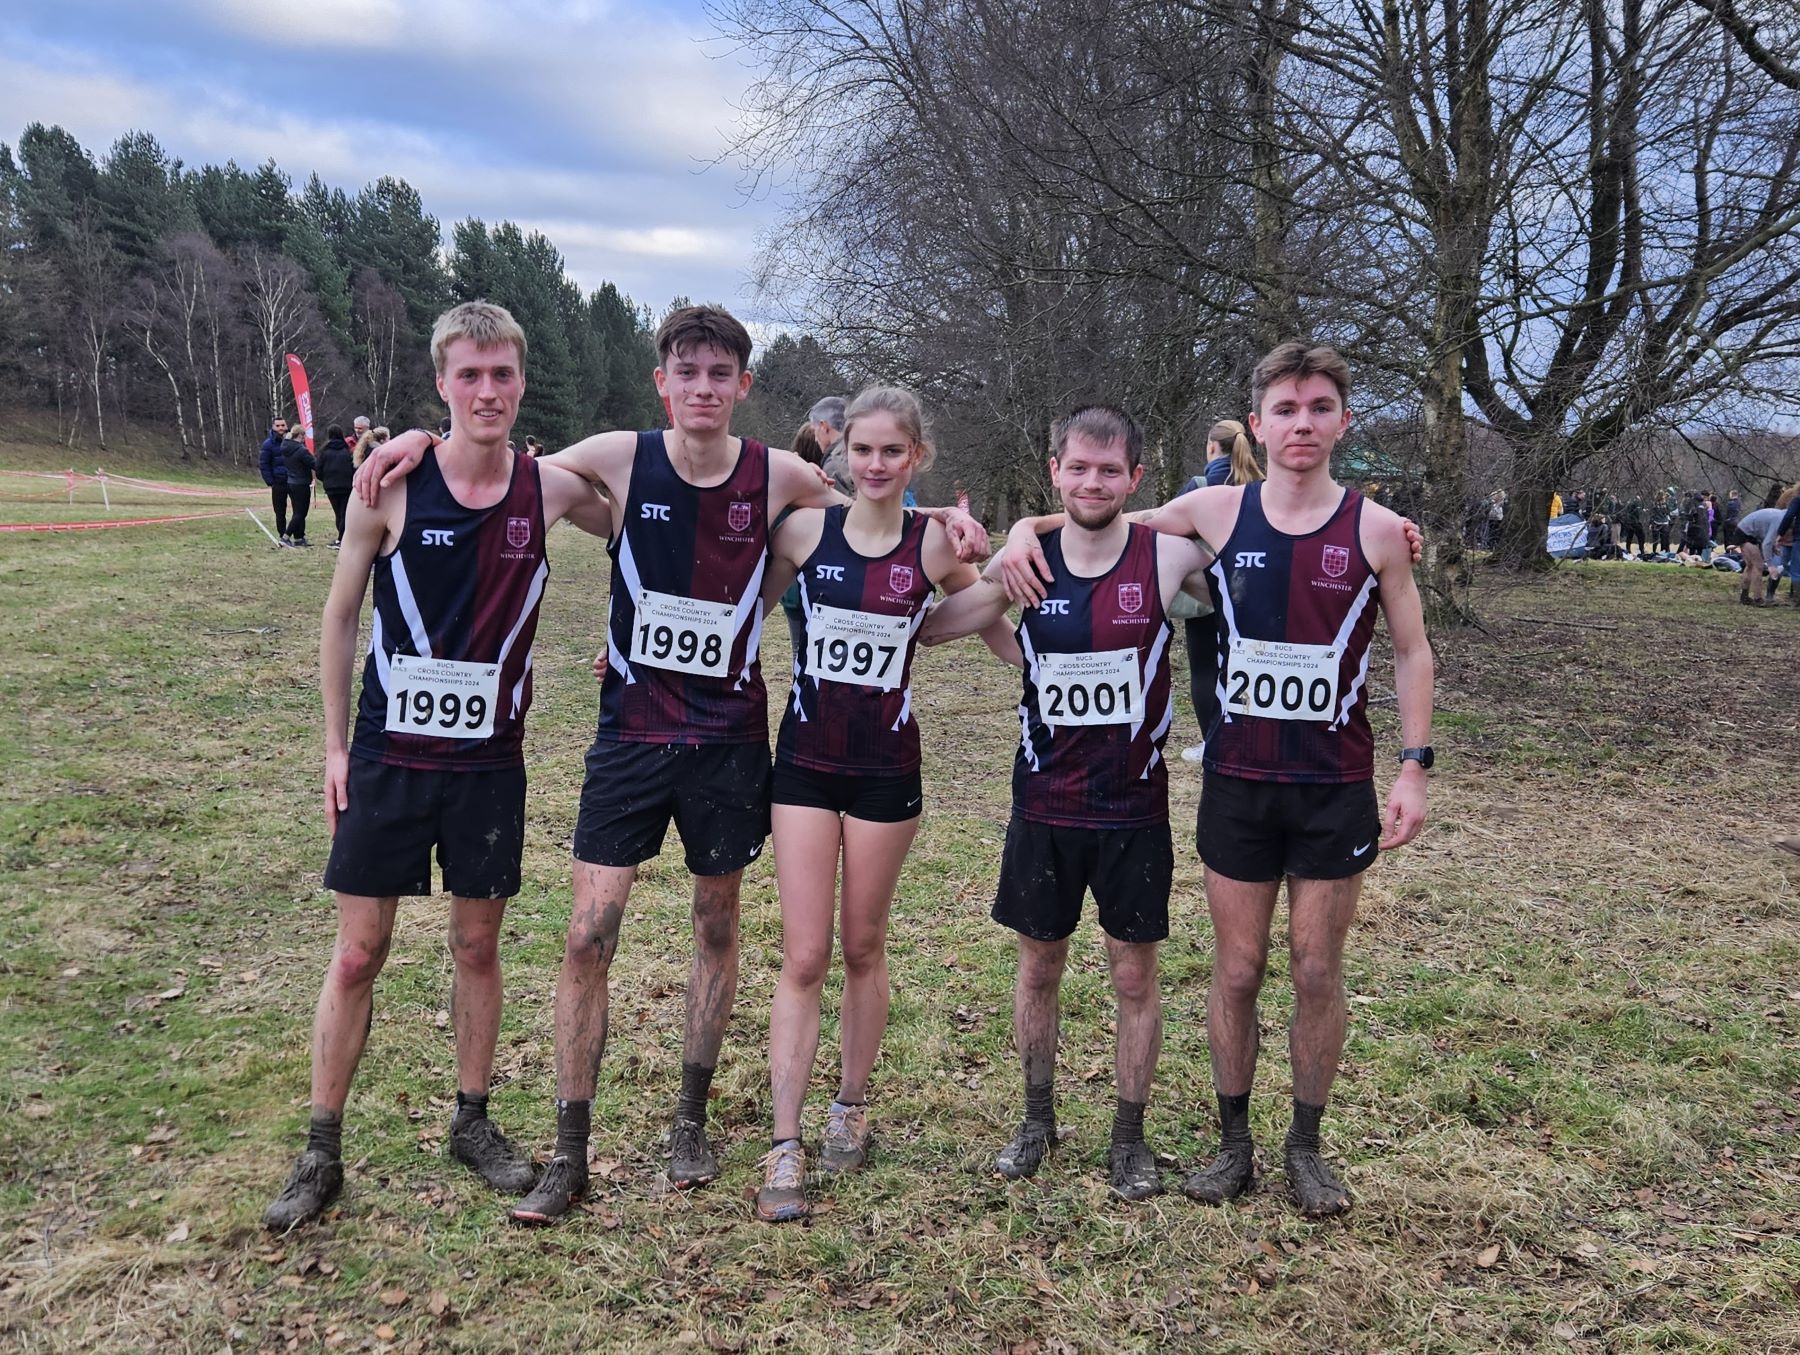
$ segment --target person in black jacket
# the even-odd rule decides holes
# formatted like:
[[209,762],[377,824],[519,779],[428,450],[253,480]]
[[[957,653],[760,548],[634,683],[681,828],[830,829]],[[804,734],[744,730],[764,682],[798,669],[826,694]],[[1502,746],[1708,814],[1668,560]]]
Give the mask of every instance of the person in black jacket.
[[290,515],[289,545],[306,548],[305,523],[312,496],[312,488],[317,462],[304,443],[290,438],[282,444],[281,453],[286,470]]
[[284,545],[288,543],[288,501],[286,467],[282,455],[282,447],[289,433],[286,419],[276,418],[261,446],[259,469],[261,477],[270,489],[274,517],[280,542]]
[[328,438],[317,459],[318,480],[329,500],[335,517],[337,536],[332,549],[341,544],[344,532],[345,512],[355,473],[355,465],[353,453],[339,426],[333,425],[328,428]]

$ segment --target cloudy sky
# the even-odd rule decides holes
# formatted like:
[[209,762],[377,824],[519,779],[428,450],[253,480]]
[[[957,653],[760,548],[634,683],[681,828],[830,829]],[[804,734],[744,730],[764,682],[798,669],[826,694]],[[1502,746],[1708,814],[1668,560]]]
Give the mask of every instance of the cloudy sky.
[[271,157],[299,184],[314,169],[329,183],[352,192],[385,173],[408,179],[445,228],[469,215],[541,230],[562,250],[571,276],[586,289],[608,280],[658,310],[677,294],[730,304],[750,318],[767,319],[750,301],[746,278],[759,231],[773,221],[779,205],[767,197],[746,202],[731,165],[710,166],[734,121],[732,101],[750,74],[710,36],[699,0],[342,0],[8,0],[0,9],[0,141],[12,143],[32,120],[64,126],[98,158],[123,131],[146,129],[189,165],[235,160],[250,168]]

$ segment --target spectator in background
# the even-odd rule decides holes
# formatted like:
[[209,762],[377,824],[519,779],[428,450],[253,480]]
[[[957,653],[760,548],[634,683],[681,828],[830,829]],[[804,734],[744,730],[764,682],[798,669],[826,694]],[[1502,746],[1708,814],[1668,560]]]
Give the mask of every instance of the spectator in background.
[[1594,513],[1588,523],[1588,557],[1597,560],[1610,560],[1619,558],[1620,552],[1614,528],[1605,514]]
[[289,545],[304,548],[310,545],[306,538],[306,520],[312,496],[312,489],[317,462],[303,441],[290,438],[283,443],[281,453],[285,469],[290,511]]
[[438,429],[438,434],[440,438],[448,438],[451,431],[451,420],[448,416],[439,420]]
[[[1203,756],[1204,740],[1218,716],[1218,620],[1208,604],[1202,604],[1182,593],[1171,606],[1171,620],[1178,616],[1183,622],[1189,665],[1190,697],[1203,742],[1183,749],[1182,760],[1197,763]],[[1233,419],[1221,419],[1210,428],[1207,437],[1207,461],[1202,472],[1183,485],[1182,493],[1203,487],[1226,484],[1245,485],[1265,478],[1243,424]]]
[[1494,549],[1500,536],[1505,514],[1506,494],[1503,488],[1495,488],[1488,497],[1485,512],[1485,527],[1482,545],[1489,550]]
[[1732,536],[1732,530],[1743,515],[1741,496],[1734,488],[1729,494],[1727,502],[1720,511],[1718,539],[1729,544]]
[[1658,490],[1650,514],[1652,549],[1659,554],[1671,553],[1673,549],[1671,528],[1676,516],[1677,501],[1673,489]]
[[363,435],[371,430],[372,426],[370,418],[365,415],[357,415],[353,421],[351,432],[347,440],[352,447],[359,441]]
[[1621,512],[1622,535],[1621,540],[1622,553],[1629,552],[1633,541],[1637,542],[1637,558],[1642,559],[1646,554],[1645,511],[1641,499],[1634,494],[1626,503]]
[[1719,521],[1720,509],[1715,493],[1709,491],[1704,494],[1704,503],[1706,522],[1706,538],[1709,545],[1715,544],[1722,540]]
[[1786,541],[1786,564],[1790,585],[1790,604],[1800,608],[1800,555],[1800,516],[1800,482],[1780,494],[1777,501],[1782,514],[1777,531],[1777,538]]
[[327,431],[327,440],[317,457],[317,472],[319,483],[328,498],[335,518],[336,538],[331,544],[331,550],[341,546],[344,532],[345,514],[357,464],[354,455],[339,426],[331,424]]
[[527,435],[525,439],[525,450],[527,455],[535,459],[544,455],[543,445],[535,435]]
[[842,396],[826,396],[817,401],[808,414],[808,422],[823,456],[821,464],[839,492],[853,496],[855,491],[848,465],[847,450],[843,444],[843,431],[846,402]]
[[289,544],[287,475],[281,449],[287,438],[289,425],[285,419],[275,418],[260,450],[259,473],[271,492],[271,498],[278,538],[281,545]]
[[1684,496],[1682,511],[1682,548],[1685,553],[1698,557],[1704,557],[1709,554],[1708,517],[1704,496],[1696,491]]
[[1553,490],[1550,497],[1549,518],[1554,519],[1563,515],[1563,501],[1559,492]]
[[386,442],[390,436],[388,427],[382,426],[361,434],[357,439],[353,451],[353,461],[355,466],[360,467],[369,450]]

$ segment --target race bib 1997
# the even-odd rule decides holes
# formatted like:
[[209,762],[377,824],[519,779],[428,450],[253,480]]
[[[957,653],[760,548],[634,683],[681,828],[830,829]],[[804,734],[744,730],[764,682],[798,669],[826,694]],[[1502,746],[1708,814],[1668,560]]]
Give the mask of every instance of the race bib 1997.
[[1336,646],[1245,639],[1240,637],[1233,640],[1226,680],[1226,708],[1233,713],[1276,719],[1330,721],[1335,715],[1341,654]]
[[717,603],[645,589],[634,599],[635,619],[629,658],[635,664],[705,676],[722,677],[727,674],[732,644],[735,608],[730,603]]
[[830,681],[892,690],[901,684],[912,618],[814,605],[807,616],[806,673],[818,681]]
[[389,660],[390,687],[385,728],[387,732],[461,739],[484,739],[492,736],[498,695],[499,664],[418,657],[395,653]]
[[1135,648],[1109,651],[1069,653],[1039,653],[1036,657],[1040,713],[1047,726],[1086,726],[1136,723],[1142,720],[1143,696],[1138,652]]

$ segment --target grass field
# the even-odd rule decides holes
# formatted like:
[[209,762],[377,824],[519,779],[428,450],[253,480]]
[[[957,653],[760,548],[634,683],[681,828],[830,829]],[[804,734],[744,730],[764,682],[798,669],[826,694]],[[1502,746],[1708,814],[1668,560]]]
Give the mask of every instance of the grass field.
[[[868,1174],[822,1185],[810,1226],[760,1226],[746,1203],[767,1136],[766,1025],[779,955],[779,912],[766,859],[746,880],[742,984],[712,1107],[724,1179],[692,1195],[663,1188],[661,1136],[675,1095],[687,948],[687,883],[674,845],[642,875],[616,963],[612,1036],[595,1112],[595,1196],[565,1227],[526,1233],[443,1149],[453,1082],[441,900],[406,901],[346,1126],[347,1191],[323,1223],[272,1241],[258,1224],[304,1133],[309,1017],[332,934],[319,789],[316,627],[333,555],[275,551],[244,517],[157,527],[0,538],[0,767],[0,1341],[18,1350],[596,1349],[798,1350],[1765,1350],[1800,1349],[1800,860],[1770,845],[1792,831],[1800,612],[1739,609],[1726,576],[1656,567],[1575,565],[1531,583],[1480,580],[1481,629],[1439,636],[1439,758],[1426,837],[1373,871],[1350,949],[1351,1034],[1325,1137],[1358,1201],[1343,1221],[1304,1223],[1278,1188],[1287,1080],[1285,951],[1273,956],[1253,1119],[1271,1181],[1240,1206],[1211,1211],[1174,1196],[1128,1208],[1105,1194],[1103,1157],[1111,1097],[1110,998],[1098,936],[1085,922],[1064,994],[1060,1152],[1035,1182],[1005,1186],[986,1170],[1020,1109],[1009,1031],[1011,946],[987,917],[1006,813],[1016,679],[971,643],[920,659],[928,811],[893,912],[893,1022],[873,1086],[881,1152]],[[509,989],[494,1113],[526,1143],[550,1141],[552,984],[568,907],[567,863],[605,594],[602,550],[559,529],[538,647],[525,882],[504,934]],[[1190,836],[1198,774],[1173,763],[1178,852],[1173,937],[1163,950],[1167,1037],[1148,1124],[1154,1145],[1184,1168],[1209,1151],[1213,1130],[1204,1017],[1210,938]],[[817,1135],[833,1072],[831,986],[809,1136]],[[1377,734],[1392,749],[1391,669],[1377,662]],[[0,520],[69,513],[4,497]],[[764,644],[769,673],[785,669],[780,625]],[[1193,740],[1184,702],[1171,745]]]

